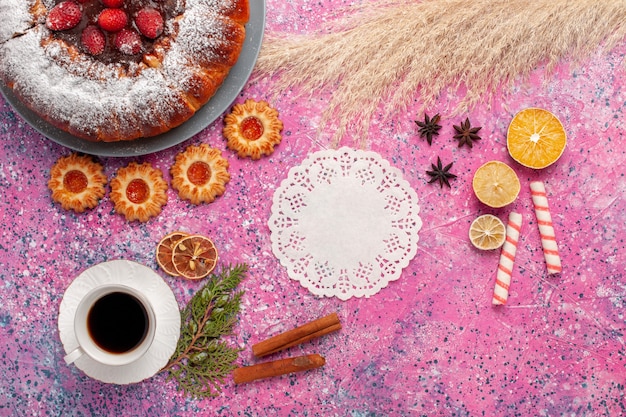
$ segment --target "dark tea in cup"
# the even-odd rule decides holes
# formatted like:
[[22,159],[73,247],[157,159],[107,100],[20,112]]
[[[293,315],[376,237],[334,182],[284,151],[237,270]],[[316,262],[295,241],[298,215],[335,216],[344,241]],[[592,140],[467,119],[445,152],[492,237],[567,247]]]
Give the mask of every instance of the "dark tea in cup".
[[90,335],[96,345],[107,352],[119,354],[127,352],[135,348],[141,344],[147,335],[149,323],[148,313],[142,302],[131,294],[124,292],[111,292],[96,300],[89,311],[87,319],[87,327]]
[[68,364],[77,360],[84,354],[103,365],[119,366],[128,364],[138,361],[149,350],[153,343],[156,330],[156,318],[154,308],[146,296],[140,290],[120,284],[109,284],[96,287],[87,293],[80,301],[76,309],[74,320],[74,330],[78,347],[66,355],[64,359]]

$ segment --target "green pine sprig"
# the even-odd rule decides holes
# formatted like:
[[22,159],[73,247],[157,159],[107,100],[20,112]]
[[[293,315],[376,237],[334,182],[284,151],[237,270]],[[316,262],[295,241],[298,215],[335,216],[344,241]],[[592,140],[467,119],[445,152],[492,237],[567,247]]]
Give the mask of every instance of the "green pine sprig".
[[223,336],[232,334],[240,308],[243,291],[235,291],[244,278],[248,268],[244,263],[233,266],[222,268],[219,274],[212,274],[205,285],[197,291],[181,312],[181,334],[175,351],[168,363],[162,370],[169,372],[167,380],[175,380],[178,384],[178,389],[193,397],[213,397],[219,394],[227,376],[231,374],[241,349],[233,346],[219,339]]

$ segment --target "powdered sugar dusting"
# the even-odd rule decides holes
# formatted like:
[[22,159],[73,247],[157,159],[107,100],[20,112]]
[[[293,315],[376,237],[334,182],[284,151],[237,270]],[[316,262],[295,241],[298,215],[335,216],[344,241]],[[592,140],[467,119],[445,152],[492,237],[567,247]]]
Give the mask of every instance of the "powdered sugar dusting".
[[[239,53],[240,44],[236,44],[225,31],[232,31],[234,23],[225,17],[235,2],[228,0],[202,0],[187,2],[185,13],[178,17],[175,24],[169,23],[168,29],[177,31],[160,67],[152,68],[141,63],[107,64],[82,54],[76,55],[75,48],[51,37],[45,26],[40,24],[28,29],[23,18],[12,17],[8,20],[2,13],[2,19],[11,29],[3,29],[2,35],[8,38],[0,47],[0,74],[13,89],[17,96],[37,113],[50,122],[80,137],[111,136],[130,138],[154,134],[175,126],[192,115],[193,111],[183,98],[189,93],[182,90],[201,68],[214,65],[223,68],[225,61],[224,56],[232,55],[232,51]],[[18,28],[23,28],[26,34],[12,38],[5,33],[13,32]],[[19,3],[15,0],[0,0],[0,12],[10,3]],[[240,26],[234,26],[234,30],[241,30]]]
[[34,25],[34,19],[29,10],[33,7],[34,1],[10,1],[2,0],[0,3],[0,43],[3,43],[15,36],[23,33]]
[[[145,103],[150,103],[156,106],[155,110],[165,118],[176,107],[178,99],[157,70],[149,69],[142,71],[135,77],[116,77],[116,68],[81,57],[71,62],[72,72],[68,71],[68,50],[59,42],[51,42],[45,47],[39,46],[47,32],[41,27],[37,27],[22,36],[14,39],[6,44],[0,55],[2,72],[15,81],[14,90],[21,99],[30,104],[35,112],[64,122],[68,130],[94,135],[111,125],[112,120],[123,135],[132,134],[138,124],[146,123],[136,118],[154,117],[154,112],[144,116],[135,116]],[[25,55],[30,59],[19,59]],[[89,73],[90,77],[82,76]]]

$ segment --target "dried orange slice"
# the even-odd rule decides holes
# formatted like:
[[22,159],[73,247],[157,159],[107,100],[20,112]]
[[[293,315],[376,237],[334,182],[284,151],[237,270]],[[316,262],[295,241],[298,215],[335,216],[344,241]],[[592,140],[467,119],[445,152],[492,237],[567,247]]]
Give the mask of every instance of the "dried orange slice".
[[559,119],[549,111],[538,108],[528,108],[516,114],[509,125],[507,136],[507,146],[509,153],[514,160],[526,167],[536,169],[542,169],[552,164],[558,160],[564,151],[567,140],[566,133]]
[[489,161],[477,169],[474,175],[472,185],[477,198],[483,203],[491,207],[496,208],[503,207],[513,202],[517,197],[521,188],[519,179],[513,169],[506,164],[500,161]]
[[174,267],[172,260],[173,248],[181,239],[188,236],[188,234],[184,232],[176,231],[168,234],[164,237],[161,240],[157,245],[156,252],[156,259],[159,266],[168,274],[172,276],[179,276]]
[[478,217],[471,223],[469,231],[469,238],[472,244],[477,248],[483,250],[490,250],[500,248],[504,243],[506,239],[506,229],[504,223],[496,216],[490,214],[486,214]]
[[180,275],[189,279],[199,279],[208,275],[216,267],[218,255],[216,247],[210,239],[201,235],[191,235],[181,239],[174,245],[172,255],[172,261],[175,271]]

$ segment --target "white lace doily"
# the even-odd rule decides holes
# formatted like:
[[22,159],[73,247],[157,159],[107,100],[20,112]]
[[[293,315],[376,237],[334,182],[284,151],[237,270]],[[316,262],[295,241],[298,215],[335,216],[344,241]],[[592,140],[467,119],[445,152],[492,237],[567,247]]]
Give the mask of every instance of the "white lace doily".
[[271,216],[269,222],[273,252],[287,269],[289,276],[319,296],[336,296],[343,300],[353,297],[369,297],[399,278],[403,269],[415,255],[419,231],[422,225],[419,215],[418,197],[398,169],[393,167],[377,153],[342,148],[316,152],[290,171],[274,194]]

